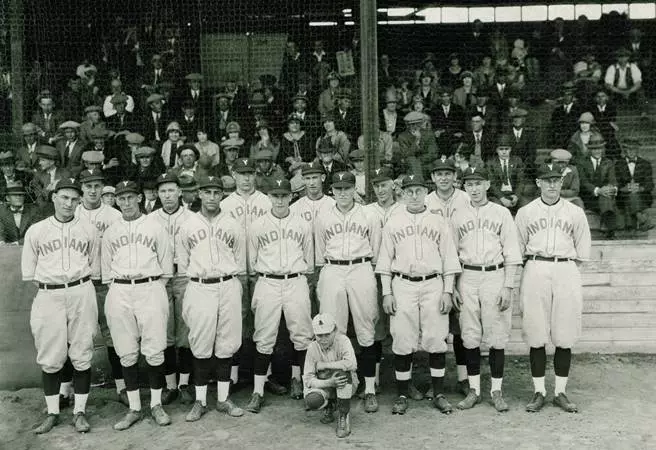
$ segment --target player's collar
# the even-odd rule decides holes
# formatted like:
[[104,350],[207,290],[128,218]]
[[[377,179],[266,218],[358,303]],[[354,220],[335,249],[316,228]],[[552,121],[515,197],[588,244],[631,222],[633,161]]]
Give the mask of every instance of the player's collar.
[[546,203],[542,197],[540,195],[540,200],[544,206],[550,207],[558,205],[560,203],[561,197],[559,196],[557,200],[554,203],[550,204]]

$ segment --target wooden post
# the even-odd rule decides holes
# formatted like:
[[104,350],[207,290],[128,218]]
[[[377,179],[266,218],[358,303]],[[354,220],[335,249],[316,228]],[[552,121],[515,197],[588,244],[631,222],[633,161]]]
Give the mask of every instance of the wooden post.
[[11,69],[12,101],[11,105],[12,111],[12,127],[14,134],[20,136],[24,115],[24,81],[23,58],[23,51],[24,29],[23,25],[25,18],[23,4],[23,0],[10,0],[8,20],[10,25]]
[[378,92],[377,69],[377,0],[360,0],[360,9],[359,13],[361,52],[360,68],[361,88],[361,119],[364,138],[366,186],[367,201],[372,199],[371,175],[378,164],[378,135],[379,131],[378,118]]

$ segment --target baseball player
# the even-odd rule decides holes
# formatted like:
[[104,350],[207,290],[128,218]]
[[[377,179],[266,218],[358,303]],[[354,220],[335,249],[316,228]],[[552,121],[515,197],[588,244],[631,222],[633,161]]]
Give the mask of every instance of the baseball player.
[[[192,365],[192,355],[188,341],[189,330],[182,318],[182,306],[184,293],[188,282],[188,278],[178,273],[177,256],[174,249],[173,277],[167,281],[166,287],[169,303],[169,312],[167,328],[167,347],[164,353],[164,370],[166,387],[162,395],[162,404],[165,405],[173,401],[179,394],[183,404],[189,404],[193,402],[193,393],[189,387],[189,382]],[[175,242],[175,237],[181,226],[194,213],[180,204],[181,191],[179,185],[178,177],[172,173],[166,173],[159,176],[156,181],[158,196],[162,206],[150,213],[160,224],[164,228],[168,231],[171,243]],[[179,372],[179,382],[176,376]]]
[[[271,207],[271,202],[268,196],[256,190],[256,170],[253,160],[241,158],[236,160],[232,167],[232,175],[235,180],[236,188],[235,192],[225,197],[221,203],[221,210],[227,213],[241,224],[246,235],[248,235],[251,225],[256,219],[270,211]],[[251,340],[254,330],[253,319],[253,313],[251,309],[251,300],[255,285],[255,278],[245,275],[240,278],[242,285],[242,293],[243,341]],[[238,385],[239,353],[236,353],[231,372],[231,379],[234,385]],[[287,393],[287,389],[270,379],[267,383],[267,387],[280,395]]]
[[366,412],[375,412],[379,409],[375,391],[375,375],[376,353],[374,343],[375,327],[379,317],[375,277],[373,269],[380,245],[381,231],[381,223],[373,214],[354,202],[355,176],[349,172],[335,172],[332,179],[332,188],[337,204],[332,208],[321,211],[315,220],[316,263],[323,266],[320,275],[317,289],[320,305],[320,311],[331,314],[336,320],[338,330],[345,334],[350,313],[352,317],[356,336],[361,349],[361,372],[365,380],[365,390],[364,407]]
[[455,275],[461,271],[456,249],[448,221],[425,207],[426,185],[421,175],[406,175],[402,183],[406,206],[389,217],[383,229],[381,247],[375,272],[380,273],[383,295],[383,310],[390,316],[390,329],[393,340],[392,347],[398,392],[398,396],[392,408],[392,414],[403,414],[407,411],[413,352],[428,351],[433,394],[433,405],[443,414],[450,414],[453,409],[443,393],[445,369],[446,341],[449,331],[449,319]]
[[184,295],[182,315],[189,328],[189,343],[193,356],[195,395],[194,405],[186,417],[187,422],[198,421],[207,411],[207,386],[215,368],[217,372],[217,410],[233,417],[243,416],[244,412],[229,399],[230,381],[232,358],[241,346],[242,334],[242,285],[238,277],[246,274],[246,239],[243,226],[227,212],[220,209],[223,187],[220,176],[203,176],[199,181],[199,193],[201,201],[201,209],[182,224],[176,238],[176,253],[178,264],[178,273],[190,279]]
[[[104,174],[100,169],[82,171],[79,176],[82,192],[82,199],[76,210],[75,215],[82,221],[91,225],[97,231],[98,239],[102,240],[104,233],[108,227],[121,218],[121,212],[107,205],[102,202],[102,192],[105,182]],[[108,285],[102,283],[100,279],[92,280],[95,288],[100,332],[107,348],[107,352],[111,370],[119,400],[127,406],[127,398],[120,359],[117,354],[112,341],[104,310],[105,302],[108,290]]]
[[[450,220],[455,212],[470,207],[470,199],[465,192],[454,187],[454,183],[456,179],[456,167],[453,161],[444,157],[436,161],[431,172],[431,179],[437,189],[426,196],[426,205],[428,210]],[[466,396],[469,392],[469,388],[465,350],[461,336],[457,309],[452,309],[449,318],[449,331],[453,337],[453,346],[457,369],[457,391]],[[425,397],[431,398],[430,388]],[[458,294],[457,289],[454,294],[457,298]]]
[[546,393],[545,385],[546,357],[545,345],[550,340],[556,348],[554,357],[555,387],[553,404],[568,412],[578,412],[577,406],[568,399],[565,392],[571,361],[571,349],[580,335],[582,310],[582,289],[579,264],[589,259],[591,248],[591,238],[589,226],[583,209],[560,198],[562,175],[558,169],[543,166],[536,182],[541,192],[541,196],[520,209],[515,219],[518,231],[521,249],[525,262],[520,288],[520,303],[523,313],[523,336],[530,348],[530,361],[535,393],[525,409],[530,412],[540,411],[544,404]]
[[121,209],[122,217],[107,228],[103,237],[101,257],[103,283],[110,284],[105,304],[105,312],[112,339],[123,368],[129,406],[129,410],[122,420],[114,425],[114,430],[125,430],[142,418],[138,376],[138,360],[139,352],[144,355],[148,368],[148,376],[151,395],[151,416],[160,427],[170,424],[170,418],[163,408],[161,400],[164,381],[164,351],[166,347],[166,335],[168,316],[168,302],[165,286],[173,271],[173,257],[172,244],[168,233],[153,216],[142,215],[139,207],[142,197],[138,185],[132,181],[122,181],[116,187],[117,203]]
[[[365,206],[365,210],[370,211],[380,222],[382,228],[390,215],[392,215],[399,205],[396,201],[394,194],[394,181],[391,169],[385,168],[380,168],[375,170],[372,180],[373,189],[376,196],[376,201]],[[380,276],[376,275],[378,299],[379,319],[376,325],[374,343],[374,347],[376,355],[376,361],[375,380],[377,393],[379,392],[380,382],[380,365],[382,360],[383,344],[384,339],[388,336],[389,330],[389,321],[387,315],[381,313],[382,309],[382,289],[380,283]]]
[[90,369],[94,346],[93,342],[98,316],[93,286],[90,280],[100,278],[99,247],[95,231],[85,222],[75,216],[75,209],[80,200],[81,190],[79,185],[73,178],[63,178],[55,184],[52,197],[55,211],[54,215],[31,226],[26,232],[22,255],[21,267],[23,280],[34,282],[39,288],[31,309],[30,324],[37,352],[37,364],[41,367],[48,417],[34,430],[38,434],[48,433],[59,421],[60,372],[68,355],[74,368],[74,413],[73,425],[78,432],[88,432],[90,428],[85,415],[86,404],[90,388],[91,376]]
[[354,350],[349,338],[338,331],[335,320],[330,314],[324,313],[315,316],[312,322],[312,327],[315,338],[309,345],[304,367],[304,399],[307,410],[325,409],[321,422],[327,424],[335,421],[334,410],[338,410],[339,418],[336,429],[337,437],[342,438],[350,435],[350,407],[351,397],[357,388],[358,378],[356,373],[357,363]]
[[491,397],[495,409],[500,412],[508,411],[508,406],[503,398],[501,389],[504,367],[504,349],[510,336],[512,308],[512,293],[517,266],[522,262],[515,224],[508,208],[488,201],[487,192],[491,185],[485,169],[467,169],[463,176],[464,186],[471,199],[471,208],[464,208],[455,212],[451,219],[454,236],[463,270],[457,281],[459,301],[456,305],[460,310],[460,326],[465,349],[470,390],[467,396],[456,405],[460,409],[470,409],[480,402],[480,347],[483,342],[489,347],[489,359],[491,378]]
[[[301,171],[303,181],[305,185],[305,196],[300,198],[290,206],[291,213],[302,217],[311,224],[314,230],[314,221],[320,211],[334,207],[336,201],[331,197],[324,194],[323,185],[326,181],[326,175],[322,164],[317,161],[313,161],[304,165]],[[314,274],[308,275],[307,279],[310,290],[311,309],[313,317],[318,313],[319,307],[316,290],[319,277],[319,266],[315,265]]]
[[310,223],[300,217],[290,213],[291,185],[287,179],[279,178],[271,181],[268,194],[272,204],[271,212],[254,221],[249,231],[248,242],[249,267],[258,275],[252,301],[255,329],[253,339],[256,345],[254,368],[254,389],[251,400],[246,409],[251,412],[258,413],[263,405],[264,385],[267,379],[267,372],[283,313],[290,338],[294,346],[290,393],[292,398],[300,400],[303,396],[303,386],[301,374],[307,348],[312,338],[309,291],[306,274],[314,273],[314,251],[312,229]]

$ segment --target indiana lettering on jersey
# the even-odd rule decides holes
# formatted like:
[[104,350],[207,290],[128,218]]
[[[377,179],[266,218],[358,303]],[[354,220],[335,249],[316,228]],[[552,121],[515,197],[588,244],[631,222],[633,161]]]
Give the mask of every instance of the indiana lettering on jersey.
[[393,229],[392,234],[392,238],[395,244],[399,244],[400,243],[407,238],[417,235],[421,237],[426,237],[439,245],[439,238],[440,234],[438,230],[433,228],[425,227],[427,226],[421,227],[418,225],[409,225],[402,228]]
[[261,249],[272,243],[274,243],[282,239],[289,240],[297,242],[302,247],[304,243],[304,236],[301,232],[295,231],[291,229],[284,228],[280,230],[272,230],[262,235],[258,236],[258,249]]
[[142,233],[132,233],[128,235],[122,235],[120,236],[110,243],[113,252],[123,247],[129,245],[133,245],[139,244],[149,249],[154,252],[156,251],[155,240],[154,236],[149,236]]
[[346,222],[345,224],[337,223],[328,228],[324,231],[324,235],[326,240],[330,239],[336,235],[341,234],[356,234],[363,238],[368,238],[369,234],[368,228],[364,225],[358,224],[354,222]]
[[267,211],[262,208],[260,208],[256,205],[246,205],[245,207],[240,205],[234,208],[234,210],[230,211],[231,216],[235,219],[237,219],[245,215],[245,214],[252,217],[256,218],[264,215]]
[[[189,249],[193,249],[201,242],[205,240],[210,236],[211,232],[206,229],[200,229],[191,234],[187,239],[187,244]],[[229,248],[234,248],[235,238],[233,234],[227,232],[220,228],[219,228],[214,231],[214,237],[220,241],[224,242]]]
[[430,212],[434,214],[440,215],[441,217],[445,217],[449,218],[453,217],[456,211],[456,209],[455,208],[451,209],[446,209],[447,213],[446,215],[444,210],[440,208],[441,209],[430,209]]
[[487,219],[480,219],[476,220],[469,220],[463,224],[458,227],[458,234],[460,238],[466,235],[470,232],[477,230],[487,230],[497,235],[501,233],[501,223]]
[[300,213],[300,216],[306,220],[308,222],[312,222],[316,217],[318,215],[319,209],[316,209],[313,215],[313,212],[308,210]]
[[549,219],[545,218],[541,218],[532,222],[528,226],[528,237],[536,234],[542,230],[551,229],[562,230],[565,234],[572,235],[574,227],[570,222],[561,218],[553,218]]
[[85,256],[89,254],[89,242],[87,241],[78,240],[74,238],[69,239],[66,237],[62,239],[57,238],[45,243],[38,245],[37,254],[41,256],[47,255],[53,252],[65,249],[73,250]]
[[94,224],[97,230],[101,232],[102,233],[104,233],[110,225],[111,224],[99,221],[95,221]]

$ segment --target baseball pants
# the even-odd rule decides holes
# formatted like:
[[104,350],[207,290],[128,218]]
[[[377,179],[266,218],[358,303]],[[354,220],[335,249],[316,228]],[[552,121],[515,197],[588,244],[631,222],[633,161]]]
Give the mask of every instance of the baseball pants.
[[189,344],[194,357],[198,359],[208,359],[214,355],[221,359],[230,358],[240,349],[242,341],[242,313],[241,308],[242,284],[236,277],[229,280],[214,284],[206,284],[190,281],[187,287],[184,298],[182,316],[189,327]]
[[403,279],[397,276],[392,279],[392,292],[396,301],[396,313],[390,317],[390,329],[393,340],[392,347],[393,353],[397,355],[408,355],[418,351],[425,351],[429,353],[445,353],[447,349],[446,339],[449,332],[449,315],[440,313],[440,301],[443,289],[442,277],[439,277],[424,281],[415,282]]
[[90,369],[94,346],[93,339],[97,329],[98,315],[97,306],[94,296],[93,286],[91,282],[86,282],[73,287],[53,290],[39,289],[31,307],[30,326],[35,342],[37,354],[36,361],[44,373],[55,373],[61,370],[68,356],[76,371],[85,371]]
[[339,398],[342,399],[351,399],[353,395],[357,390],[359,383],[358,377],[352,373],[341,370],[324,370],[317,374],[317,378],[322,379],[329,379],[335,372],[339,373],[347,378],[347,385],[341,388],[304,388],[304,396],[307,402],[308,398],[318,394],[323,399],[320,406],[317,401],[316,407],[310,409],[322,409],[328,404],[328,400]]
[[169,312],[167,327],[167,347],[189,347],[188,338],[189,330],[182,317],[183,301],[185,292],[189,279],[186,277],[174,277],[169,279],[166,285],[166,289],[168,298]]
[[242,303],[241,307],[242,321],[242,335],[244,339],[251,339],[254,331],[254,321],[253,312],[251,306],[251,301],[254,291],[257,278],[254,274],[253,276],[241,276],[239,277],[242,287],[242,295],[241,299]]
[[462,301],[460,317],[461,334],[465,348],[472,349],[480,347],[482,343],[492,348],[499,349],[504,349],[509,339],[511,326],[512,306],[503,312],[498,309],[497,298],[504,284],[505,276],[503,270],[489,271],[474,271],[465,269],[459,277],[458,288]]
[[309,290],[305,275],[290,279],[282,280],[259,277],[255,287],[252,304],[255,330],[253,337],[258,352],[267,355],[272,354],[276,341],[281,319],[281,314],[284,314],[286,325],[295,350],[300,351],[306,350],[314,336],[312,328]]
[[378,311],[378,321],[376,322],[374,339],[377,341],[383,341],[389,334],[389,316],[383,312],[383,301],[382,288],[381,284],[380,275],[376,275],[377,289]]
[[161,279],[155,281],[134,285],[111,283],[105,305],[105,312],[116,352],[120,358],[122,367],[130,367],[137,363],[139,352],[144,355],[148,364],[152,366],[160,366],[164,361],[163,353],[166,347],[166,333],[168,317],[168,301],[165,287]]
[[95,293],[97,303],[98,317],[98,322],[99,330],[104,342],[107,347],[113,347],[113,343],[107,320],[105,313],[105,304],[107,295],[110,285],[101,283],[97,284],[94,283]]
[[316,267],[313,273],[306,276],[310,294],[311,310],[311,318],[318,314],[320,309],[317,290],[318,282],[320,274],[320,267]]
[[339,331],[346,334],[350,310],[352,316],[354,328],[359,346],[368,347],[374,344],[375,327],[378,320],[378,304],[376,288],[376,282],[372,266],[368,263],[361,263],[348,266],[326,264],[321,271],[318,284],[318,293],[321,313],[329,313],[334,317]]
[[544,347],[550,340],[556,347],[567,348],[572,348],[581,334],[582,300],[581,276],[575,261],[561,262],[540,261],[528,260],[525,265],[520,288],[520,300],[522,307],[523,336],[526,343],[533,348]]

